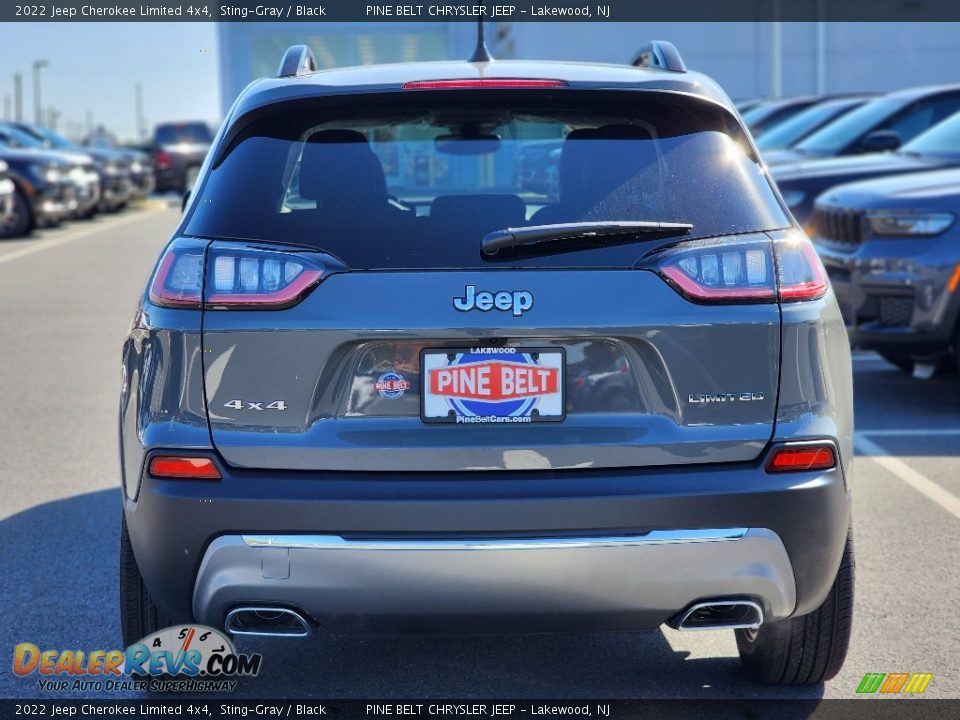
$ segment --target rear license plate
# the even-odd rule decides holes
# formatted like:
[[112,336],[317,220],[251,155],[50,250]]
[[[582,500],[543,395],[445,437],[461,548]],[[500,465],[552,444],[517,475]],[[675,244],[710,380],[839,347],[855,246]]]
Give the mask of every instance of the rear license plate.
[[421,417],[424,422],[461,424],[500,424],[562,421],[565,415],[564,398],[564,372],[565,358],[563,349],[549,349],[502,347],[475,347],[466,349],[426,349],[421,352],[422,384]]

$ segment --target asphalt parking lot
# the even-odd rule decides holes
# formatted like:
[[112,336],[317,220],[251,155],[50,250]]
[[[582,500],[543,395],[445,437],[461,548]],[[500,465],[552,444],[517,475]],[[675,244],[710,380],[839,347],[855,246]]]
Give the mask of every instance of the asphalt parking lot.
[[[237,643],[243,651],[264,653],[263,673],[239,686],[237,695],[256,697],[468,697],[851,698],[867,672],[927,672],[935,674],[923,697],[960,698],[956,648],[960,645],[958,550],[960,539],[960,378],[946,373],[926,383],[910,379],[875,356],[859,354],[854,358],[859,456],[852,477],[857,558],[856,612],[851,651],[841,675],[819,688],[773,689],[752,683],[741,674],[732,632],[564,635],[436,638],[337,638],[316,634],[307,641],[275,640]],[[117,598],[117,548],[121,506],[118,485],[116,418],[121,343],[147,275],[178,218],[177,210],[154,206],[41,233],[33,238],[0,244],[0,488],[0,544],[4,571],[0,591],[0,688],[2,698],[44,697],[35,677],[14,677],[9,660],[15,643],[31,642],[43,648],[110,649],[120,646]]]

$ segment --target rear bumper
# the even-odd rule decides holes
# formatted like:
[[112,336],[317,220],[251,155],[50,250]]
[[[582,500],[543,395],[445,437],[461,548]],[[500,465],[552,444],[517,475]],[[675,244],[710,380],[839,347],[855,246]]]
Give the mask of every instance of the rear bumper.
[[200,622],[221,628],[230,608],[280,603],[314,619],[321,627],[337,632],[404,632],[458,629],[480,630],[514,628],[528,630],[573,629],[650,630],[699,599],[738,596],[758,600],[769,620],[787,617],[795,606],[794,577],[787,553],[779,537],[769,530],[740,528],[720,530],[660,531],[634,536],[527,538],[484,540],[347,540],[338,536],[306,535],[221,536],[208,547],[199,570],[193,598],[194,617]]
[[[849,526],[849,498],[841,469],[775,476],[766,474],[761,462],[679,468],[453,473],[318,473],[236,470],[221,465],[223,480],[216,482],[163,481],[144,476],[139,488],[129,488],[125,511],[133,549],[152,598],[169,616],[222,626],[226,609],[233,603],[272,603],[299,607],[322,624],[339,631],[419,630],[429,621],[469,621],[468,630],[479,629],[481,618],[503,628],[518,617],[526,628],[573,629],[643,629],[658,625],[693,601],[722,595],[759,598],[769,618],[808,613],[822,603],[836,574]],[[705,543],[648,543],[644,535],[679,529],[749,529],[741,538]],[[347,542],[346,547],[296,547],[297,541],[278,539],[268,548],[242,540],[252,535],[318,537],[323,542]],[[431,542],[496,541],[491,549],[481,551],[431,546]],[[495,546],[497,542],[523,543],[544,538],[557,546],[520,549]],[[414,549],[369,550],[368,543],[427,543]],[[632,538],[631,543],[609,545],[609,538]]]

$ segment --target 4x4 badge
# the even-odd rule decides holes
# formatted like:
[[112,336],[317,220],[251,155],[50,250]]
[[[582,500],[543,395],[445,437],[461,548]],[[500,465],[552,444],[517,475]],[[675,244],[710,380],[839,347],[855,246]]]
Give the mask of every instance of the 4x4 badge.
[[494,292],[486,291],[477,292],[475,285],[466,285],[463,296],[453,298],[453,305],[458,311],[467,312],[476,309],[485,312],[495,309],[502,311],[511,311],[514,316],[518,317],[533,307],[534,299],[532,293],[522,290],[507,291],[503,290]]

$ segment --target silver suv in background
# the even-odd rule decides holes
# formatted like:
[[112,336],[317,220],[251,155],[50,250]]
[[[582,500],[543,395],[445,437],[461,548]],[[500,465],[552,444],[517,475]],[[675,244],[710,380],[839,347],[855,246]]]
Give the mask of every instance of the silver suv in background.
[[[174,622],[194,620],[239,635],[302,636],[316,630],[363,633],[655,629],[664,622],[682,630],[734,630],[744,666],[761,680],[784,684],[820,682],[838,673],[846,654],[852,613],[853,556],[848,486],[853,430],[850,356],[839,308],[813,247],[788,214],[729,98],[710,78],[686,70],[672,45],[654,42],[641,67],[531,62],[417,63],[319,72],[307,47],[290,48],[276,77],[255,82],[240,96],[216,137],[181,220],[147,284],[123,351],[120,439],[124,512],[120,549],[122,633],[127,644]],[[527,144],[559,143],[557,194],[518,185]]]

